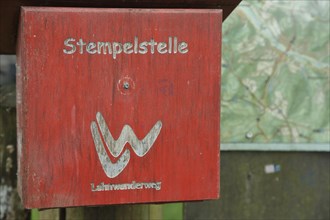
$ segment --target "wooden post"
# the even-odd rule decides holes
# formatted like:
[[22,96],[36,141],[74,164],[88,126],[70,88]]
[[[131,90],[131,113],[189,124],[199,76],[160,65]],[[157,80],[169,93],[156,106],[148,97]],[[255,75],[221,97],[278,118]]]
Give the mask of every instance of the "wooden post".
[[[16,143],[16,110],[13,104],[15,101],[15,85],[11,84],[12,82],[7,83],[4,85],[5,82],[4,77],[6,77],[5,73],[1,71],[0,97],[0,174],[0,219],[16,219],[18,220],[26,218],[28,214],[23,208],[17,193],[17,187],[16,174],[17,170]],[[1,65],[1,70],[5,69],[3,65]]]
[[9,218],[7,217],[16,218],[17,216],[17,212],[11,203],[11,201],[15,202],[15,196],[16,192],[14,172],[13,166],[16,161],[15,152],[14,154],[15,148],[13,144],[16,143],[10,141],[12,134],[10,134],[13,128],[11,120],[15,119],[12,112],[14,110],[7,112],[5,108],[1,107],[0,110],[0,154],[1,162],[0,167],[1,171],[0,192],[1,197],[0,206],[0,219]]
[[105,219],[124,220],[140,220],[138,219],[145,220],[143,219],[150,220],[158,220],[162,219],[162,214],[161,205],[150,205],[141,204],[137,205],[118,205],[98,207],[76,208],[66,208],[66,220],[72,220],[77,219],[86,220],[90,219],[101,220]]

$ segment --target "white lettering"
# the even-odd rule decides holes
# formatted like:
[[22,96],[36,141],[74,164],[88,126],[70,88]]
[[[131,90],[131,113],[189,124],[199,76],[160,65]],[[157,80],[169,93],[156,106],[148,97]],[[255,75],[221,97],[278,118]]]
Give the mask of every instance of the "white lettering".
[[77,43],[78,46],[80,46],[80,54],[83,54],[83,49],[84,47],[83,46],[87,44],[80,38],[78,42]]
[[174,46],[173,53],[176,54],[177,52],[177,44],[178,46],[177,41],[177,37],[174,37]]
[[148,51],[147,47],[148,43],[149,42],[142,42],[141,44],[140,42],[139,49],[140,47],[139,53],[142,54],[146,54]]
[[150,47],[151,45],[151,50],[150,50],[152,55],[153,54],[154,54],[155,49],[154,51],[155,44],[156,45],[158,44],[153,40],[155,39],[151,39],[149,43]]
[[125,54],[129,54],[133,53],[133,49],[130,49],[133,47],[132,43],[124,43],[123,48]]
[[161,43],[158,43],[157,47],[157,51],[161,54],[163,54],[167,53],[167,48],[166,50],[167,44],[163,42],[159,42]]
[[120,54],[122,51],[122,44],[117,42],[113,42],[112,47],[113,45],[112,49],[113,53],[113,59],[116,59],[117,54]]
[[171,54],[172,50],[172,37],[169,37],[169,41],[168,46],[169,44],[168,49],[168,53]]
[[[108,51],[108,54],[112,54],[111,43],[109,42],[98,42],[97,45],[97,50],[98,54],[102,54],[101,53],[103,47],[103,54],[107,54]],[[108,50],[105,49],[107,48]]]
[[185,54],[189,52],[188,43],[183,41],[179,42],[177,37],[168,37],[168,41],[162,42],[158,42],[151,38],[150,41],[142,41],[140,44],[137,36],[135,36],[133,42],[104,42],[100,41],[92,42],[85,41],[80,37],[78,41],[74,38],[68,38],[64,40],[63,54],[72,54],[76,53],[78,48],[79,54],[85,54],[83,53],[91,54],[95,54],[112,55],[113,60],[117,58],[119,54],[148,54],[146,53],[155,54]]
[[188,44],[185,42],[181,42],[178,46],[178,51],[182,54],[184,54],[188,52]]
[[96,44],[93,42],[91,42],[87,45],[86,50],[87,52],[91,54],[94,54],[98,51],[94,48],[96,48]]
[[161,182],[143,182],[137,183],[134,181],[131,183],[112,184],[110,184],[112,183],[106,184],[103,182],[102,182],[96,186],[95,185],[94,183],[91,183],[91,191],[94,192],[102,191],[125,190],[135,190],[150,189],[161,190]]
[[134,53],[137,54],[138,52],[138,39],[135,35],[134,40]]
[[72,41],[74,42],[76,40],[73,38],[69,38],[64,41],[64,45],[71,48],[71,50],[67,51],[69,50],[63,49],[63,52],[66,54],[71,54],[75,53],[76,49],[76,47],[72,44],[68,43]]

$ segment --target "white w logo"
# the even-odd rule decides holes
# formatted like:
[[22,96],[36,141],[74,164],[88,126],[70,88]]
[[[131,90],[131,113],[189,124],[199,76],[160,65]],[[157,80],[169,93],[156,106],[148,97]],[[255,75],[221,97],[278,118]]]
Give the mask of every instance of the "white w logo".
[[135,153],[140,157],[142,157],[150,150],[158,136],[162,127],[162,121],[157,121],[156,123],[146,136],[141,140],[138,139],[132,129],[129,125],[124,125],[124,126],[118,139],[116,141],[113,137],[101,113],[97,111],[96,117],[97,123],[94,121],[92,121],[91,126],[91,131],[93,138],[95,146],[97,152],[104,171],[109,178],[113,178],[119,175],[127,165],[130,159],[130,152],[127,148],[122,155],[116,163],[112,163],[106,151],[100,134],[98,129],[98,125],[101,132],[103,139],[106,144],[112,156],[117,157],[121,154],[126,143],[129,143],[132,147]]

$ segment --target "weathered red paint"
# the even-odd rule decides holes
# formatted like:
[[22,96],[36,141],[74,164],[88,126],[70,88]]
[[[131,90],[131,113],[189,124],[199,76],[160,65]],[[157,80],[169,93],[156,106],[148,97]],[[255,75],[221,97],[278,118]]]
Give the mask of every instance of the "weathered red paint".
[[[211,9],[175,9],[110,9],[38,8],[28,7],[22,9],[19,33],[17,89],[19,163],[19,185],[23,202],[26,208],[37,208],[134,203],[213,199],[219,197],[220,75],[221,49],[221,10]],[[91,132],[91,123],[96,120],[97,111],[101,113],[115,140],[119,137],[124,125],[129,125],[139,139],[143,139],[158,120],[162,121],[162,128],[150,151],[141,158],[136,155],[129,144],[124,147],[130,151],[130,161],[123,171],[116,177],[110,179],[104,172],[97,153]],[[64,54],[63,49],[70,50],[64,43],[67,38],[82,39],[86,42],[134,42],[134,37],[138,37],[139,41],[149,41],[166,42],[177,37],[178,42],[185,41],[188,45],[188,53],[174,53],[173,47],[171,53],[161,54],[157,52],[144,54],[118,54],[114,60],[113,54],[99,54],[79,53],[79,45],[75,54]],[[110,184],[132,183],[161,182],[161,190],[149,189],[98,191],[93,192],[91,184]],[[119,160],[106,151],[113,163]],[[129,89],[124,88],[124,82],[129,82]]]

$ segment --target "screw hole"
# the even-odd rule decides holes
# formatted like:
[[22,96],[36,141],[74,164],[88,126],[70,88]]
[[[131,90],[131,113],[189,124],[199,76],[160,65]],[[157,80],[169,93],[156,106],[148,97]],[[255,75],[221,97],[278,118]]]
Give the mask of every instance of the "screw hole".
[[129,89],[130,86],[128,82],[124,82],[123,85],[124,90],[125,89]]

